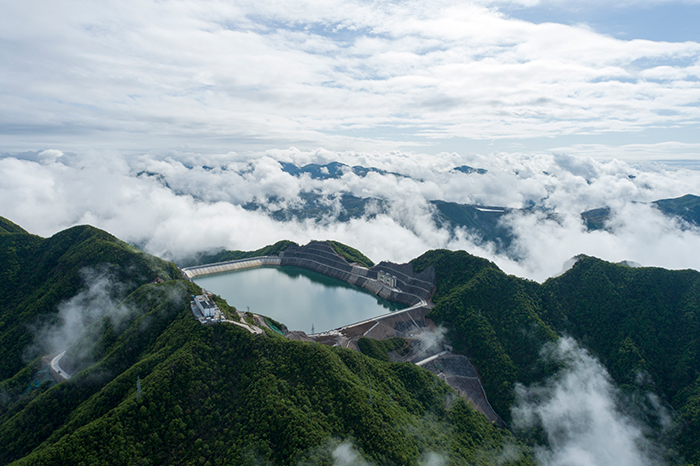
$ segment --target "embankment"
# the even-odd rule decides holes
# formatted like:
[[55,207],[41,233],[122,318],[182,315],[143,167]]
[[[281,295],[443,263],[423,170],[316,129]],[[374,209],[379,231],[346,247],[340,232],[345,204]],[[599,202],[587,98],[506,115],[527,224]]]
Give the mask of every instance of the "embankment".
[[187,277],[191,279],[198,276],[242,270],[248,268],[254,268],[264,266],[279,266],[281,261],[279,257],[275,256],[263,256],[252,258],[230,261],[183,268],[182,271]]
[[[370,268],[366,268],[348,263],[343,257],[339,256],[327,241],[313,241],[304,246],[291,245],[278,256],[268,256],[190,267],[181,270],[190,279],[199,276],[265,266],[294,266],[306,268],[347,282],[363,288],[376,295],[393,302],[414,306],[428,301],[434,289],[435,273],[432,266],[419,274],[414,273],[410,264],[396,264],[384,262]],[[380,271],[396,278],[396,286],[392,287],[379,280]]]

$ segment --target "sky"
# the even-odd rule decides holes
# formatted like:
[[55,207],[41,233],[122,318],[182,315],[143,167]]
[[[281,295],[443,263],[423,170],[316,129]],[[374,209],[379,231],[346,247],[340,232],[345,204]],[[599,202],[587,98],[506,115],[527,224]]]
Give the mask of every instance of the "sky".
[[306,0],[297,2],[259,1],[46,1],[24,2],[4,0],[0,22],[0,132],[4,151],[112,149],[129,152],[182,148],[204,152],[285,148],[367,151],[400,150],[432,154],[445,151],[463,153],[550,151],[628,159],[697,159],[700,106],[700,36],[695,23],[700,14],[700,1],[646,0],[621,2],[545,0],[499,1],[388,1]]
[[[700,192],[700,33],[694,21],[700,16],[700,1],[646,0],[616,2],[547,0],[497,1],[216,1],[0,1],[0,214],[43,237],[79,223],[90,223],[162,257],[177,259],[206,249],[255,249],[279,240],[337,239],[360,249],[375,260],[407,261],[432,248],[462,249],[492,259],[507,272],[541,281],[559,272],[566,260],[580,253],[662,267],[700,269],[700,234],[661,216],[648,202]],[[515,231],[519,262],[477,243],[466,231],[455,237],[431,224],[429,200],[519,208],[534,204],[558,215],[510,215],[503,221]],[[298,205],[302,193],[312,191],[332,197],[341,191],[390,201],[390,213],[346,222],[275,222],[263,213],[242,209],[247,202],[259,202],[269,209]],[[322,182],[283,173],[278,163],[327,163],[333,161],[380,168],[406,176],[353,176]],[[606,205],[614,208],[609,230],[587,233],[579,213]],[[487,169],[487,175],[467,175],[451,171],[462,164]]]

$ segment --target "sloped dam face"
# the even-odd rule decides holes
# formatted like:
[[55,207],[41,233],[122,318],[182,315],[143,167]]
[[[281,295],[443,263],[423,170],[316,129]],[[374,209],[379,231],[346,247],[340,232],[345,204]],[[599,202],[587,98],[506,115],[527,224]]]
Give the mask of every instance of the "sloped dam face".
[[196,283],[207,290],[219,295],[240,311],[249,311],[268,316],[284,324],[291,330],[300,330],[308,333],[312,333],[312,326],[316,332],[322,332],[405,308],[406,306],[384,300],[346,282],[304,268],[289,266],[263,267],[212,275],[200,276],[193,279]]

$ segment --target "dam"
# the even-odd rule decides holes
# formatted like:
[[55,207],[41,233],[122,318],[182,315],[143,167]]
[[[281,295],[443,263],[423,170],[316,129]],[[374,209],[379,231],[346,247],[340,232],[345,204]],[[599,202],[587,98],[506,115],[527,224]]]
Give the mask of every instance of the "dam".
[[[441,337],[431,338],[432,334],[440,334],[434,323],[426,317],[432,306],[430,300],[435,288],[435,272],[432,266],[416,274],[411,264],[395,264],[387,261],[368,268],[349,263],[337,253],[328,242],[313,241],[304,246],[292,245],[277,256],[266,256],[185,268],[183,274],[203,287],[222,295],[228,303],[242,309],[240,299],[247,291],[254,290],[254,294],[279,301],[251,309],[256,325],[276,330],[260,314],[270,316],[293,329],[282,333],[289,339],[342,347],[359,351],[358,341],[365,337],[381,340],[396,337],[403,338],[411,348],[407,355],[389,354],[390,360],[416,363],[437,375],[491,421],[505,427],[504,423],[489,403],[480,378],[466,356],[453,354],[451,349]],[[350,310],[316,296],[306,288],[300,289],[301,275],[306,280],[330,283],[333,289],[350,289],[351,294],[339,298],[344,305],[350,304]],[[227,275],[247,276],[250,280],[229,296],[219,291],[230,285],[217,285],[214,280],[225,279]],[[356,313],[357,303],[365,298],[374,302],[365,313]],[[325,307],[338,319],[324,322],[316,310]],[[292,278],[291,287],[286,289],[278,285],[280,276],[285,274]],[[295,311],[276,313],[272,309],[289,309],[292,304],[302,304]],[[402,309],[393,308],[391,302],[408,306]],[[273,283],[265,278],[266,273],[275,278]],[[308,334],[314,321],[320,324]],[[369,293],[361,293],[354,287],[360,287]],[[302,319],[293,324],[300,314]],[[262,288],[256,288],[262,282]]]
[[405,308],[405,305],[396,304],[374,295],[363,289],[338,279],[296,266],[281,266],[273,267],[268,265],[194,277],[195,283],[208,290],[217,294],[239,310],[268,316],[282,323],[292,330],[310,333],[328,331],[352,323]]
[[[357,332],[366,326],[376,327],[376,319],[391,316],[396,320],[397,314],[406,314],[399,318],[411,320],[400,324],[401,328],[416,327],[429,309],[428,302],[434,290],[435,272],[432,266],[416,274],[410,264],[396,264],[385,261],[368,268],[355,263],[350,263],[336,252],[328,241],[313,241],[304,246],[291,245],[277,256],[263,256],[183,268],[183,275],[222,296],[240,311],[248,310],[249,304],[240,301],[253,298],[263,308],[251,311],[278,319],[285,324],[291,324],[290,319],[294,319],[295,312],[283,312],[285,308],[307,297],[294,285],[285,291],[269,283],[251,294],[250,289],[256,288],[255,278],[263,275],[279,280],[280,276],[264,269],[270,268],[291,271],[288,275],[303,275],[317,282],[331,286],[338,292],[343,288],[355,291],[360,288],[374,296],[381,307],[367,308],[369,296],[363,293],[347,294],[335,303],[330,303],[329,308],[346,308],[335,313],[336,319],[323,323],[315,330],[324,331],[350,329],[354,339],[358,338]],[[244,275],[249,283],[227,293],[226,275],[249,269],[256,269],[254,276],[248,273],[239,275],[238,280]],[[292,328],[302,332],[288,337],[304,339],[307,332],[316,333],[313,329],[315,317],[292,323]],[[303,314],[318,308],[323,300],[312,301],[305,304],[296,313]],[[355,303],[361,303],[362,312],[357,313]],[[410,315],[416,311],[416,319]],[[396,315],[391,313],[402,308]]]
[[384,261],[370,268],[348,263],[343,257],[339,256],[327,241],[313,241],[304,246],[291,245],[277,256],[264,256],[225,262],[183,268],[182,273],[191,280],[201,276],[264,266],[294,266],[308,269],[362,288],[386,300],[411,306],[426,304],[434,290],[435,273],[432,267],[416,274],[410,264],[396,264]]

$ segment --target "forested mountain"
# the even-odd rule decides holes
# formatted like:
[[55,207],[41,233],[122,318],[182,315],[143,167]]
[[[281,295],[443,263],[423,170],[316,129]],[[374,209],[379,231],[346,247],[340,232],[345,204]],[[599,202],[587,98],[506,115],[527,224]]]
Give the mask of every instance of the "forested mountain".
[[556,364],[546,364],[538,355],[542,346],[563,334],[573,336],[601,360],[617,384],[628,392],[645,391],[658,394],[675,412],[675,447],[691,464],[700,464],[700,273],[693,270],[672,271],[658,268],[633,268],[582,255],[568,272],[541,284],[506,275],[492,263],[463,252],[430,251],[412,262],[416,271],[432,265],[436,270],[438,286],[433,299],[437,305],[428,316],[450,328],[449,337],[457,350],[469,356],[481,374],[484,386],[496,411],[508,420],[514,397],[515,382],[528,384],[542,379],[557,370]]
[[99,269],[101,273],[112,275],[114,280],[125,287],[124,292],[128,292],[159,277],[166,279],[179,278],[179,270],[172,264],[143,253],[103,231],[89,226],[79,226],[58,233],[47,240],[30,234],[3,218],[0,224],[6,233],[0,235],[0,324],[0,346],[4,355],[0,360],[0,380],[12,377],[23,365],[22,356],[27,346],[33,342],[33,335],[29,328],[40,323],[45,318],[44,323],[55,318],[57,304],[63,300],[76,295],[84,285],[85,273]]
[[[188,295],[200,292],[196,285],[180,278],[175,266],[140,252],[105,233],[90,227],[75,227],[47,240],[19,231],[2,235],[3,337],[1,349],[4,363],[0,394],[0,464],[34,465],[165,464],[332,464],[338,455],[358,455],[378,464],[416,464],[443,457],[451,464],[533,464],[526,447],[516,447],[517,455],[503,453],[505,444],[510,452],[517,443],[512,434],[491,424],[431,373],[412,364],[382,362],[345,349],[292,341],[272,333],[257,336],[231,324],[202,325],[192,317]],[[119,320],[108,312],[88,324],[72,343],[65,356],[73,377],[60,383],[35,383],[43,358],[22,359],[23,349],[30,345],[43,321],[59,321],[66,304],[85,291],[85,268],[104,270],[111,281],[124,284],[109,296],[101,296],[123,312]],[[218,300],[225,313],[229,306]],[[345,254],[360,254],[348,248]]]
[[[0,388],[0,464],[332,464],[341,452],[357,453],[374,464],[420,464],[435,455],[451,464],[534,464],[531,443],[542,443],[543,438],[496,428],[454,393],[439,378],[412,364],[380,361],[346,349],[292,341],[275,334],[254,335],[232,324],[201,325],[191,315],[188,295],[200,292],[196,285],[181,278],[175,265],[147,255],[93,227],[75,227],[43,240],[2,219],[0,235],[0,288],[4,300],[0,312],[1,375]],[[509,423],[517,384],[539,384],[566,364],[540,357],[542,348],[570,334],[602,362],[624,394],[655,393],[671,413],[673,427],[663,426],[671,461],[700,465],[700,272],[630,267],[583,256],[564,274],[540,284],[505,274],[493,263],[461,251],[428,251],[410,263],[417,272],[433,266],[436,274],[435,306],[428,316],[446,328],[455,351],[467,355],[477,369],[493,408]],[[44,328],[60,324],[63,311],[89,288],[87,269],[119,285],[96,297],[121,310],[119,320],[109,313],[99,314],[71,342],[65,357],[74,377],[56,385],[36,378],[43,365],[42,355],[29,352]],[[221,260],[282,251],[289,243],[281,242],[252,253],[238,252]],[[358,251],[338,243],[335,248],[352,260],[370,261]],[[383,346],[367,340],[365,346],[376,349]],[[230,308],[220,299],[216,301],[226,313]]]

